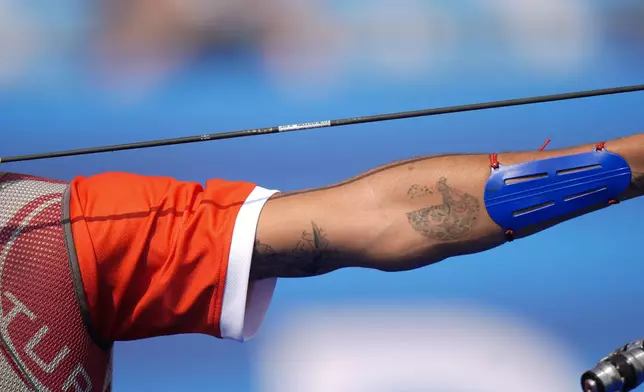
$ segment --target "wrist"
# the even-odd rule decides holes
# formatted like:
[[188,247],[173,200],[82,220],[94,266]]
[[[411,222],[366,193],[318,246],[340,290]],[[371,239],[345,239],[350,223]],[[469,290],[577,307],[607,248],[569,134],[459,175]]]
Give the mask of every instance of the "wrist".
[[631,183],[621,199],[624,200],[644,195],[644,133],[635,135],[615,140],[606,144],[606,149],[610,152],[617,154],[624,158],[627,162],[632,171]]

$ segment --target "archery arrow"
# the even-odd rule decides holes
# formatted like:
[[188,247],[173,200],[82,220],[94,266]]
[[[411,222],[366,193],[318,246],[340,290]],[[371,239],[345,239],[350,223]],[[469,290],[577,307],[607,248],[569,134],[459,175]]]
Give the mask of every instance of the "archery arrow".
[[0,163],[15,162],[110,152],[201,142],[270,134],[319,128],[333,127],[364,123],[376,122],[464,112],[559,101],[644,91],[644,85],[633,85],[620,87],[532,97],[446,107],[394,113],[334,120],[321,121],[271,127],[185,137],[107,146],[37,154],[0,158]]

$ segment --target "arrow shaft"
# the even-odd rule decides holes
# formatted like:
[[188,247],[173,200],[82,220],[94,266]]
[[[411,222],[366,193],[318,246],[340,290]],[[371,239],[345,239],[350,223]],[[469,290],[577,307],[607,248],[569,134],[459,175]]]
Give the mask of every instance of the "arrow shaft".
[[0,163],[16,162],[101,153],[201,142],[253,136],[339,126],[413,118],[491,109],[569,100],[636,92],[644,90],[644,85],[636,85],[540,96],[446,107],[375,115],[334,120],[321,121],[228,132],[208,134],[186,137],[156,140],[90,148],[26,155],[0,158]]

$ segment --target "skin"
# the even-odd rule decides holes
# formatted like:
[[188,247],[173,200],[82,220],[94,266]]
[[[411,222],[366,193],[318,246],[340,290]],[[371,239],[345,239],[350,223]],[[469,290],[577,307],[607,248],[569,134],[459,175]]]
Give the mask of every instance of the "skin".
[[[484,202],[484,188],[490,174],[489,155],[463,155],[423,156],[393,163],[377,168],[341,183],[321,188],[278,194],[268,201],[260,217],[251,271],[251,280],[275,277],[307,277],[325,274],[341,268],[360,267],[394,272],[419,268],[452,257],[485,251],[504,244],[507,240],[502,229],[489,217]],[[632,170],[632,178],[628,189],[618,196],[621,202],[644,195],[644,133],[607,141],[604,148],[625,158]],[[499,161],[506,165],[591,151],[595,148],[595,143],[570,148],[539,152],[511,152],[498,154]],[[531,235],[568,220],[608,206],[601,204],[534,227],[525,228],[515,233],[517,239]]]

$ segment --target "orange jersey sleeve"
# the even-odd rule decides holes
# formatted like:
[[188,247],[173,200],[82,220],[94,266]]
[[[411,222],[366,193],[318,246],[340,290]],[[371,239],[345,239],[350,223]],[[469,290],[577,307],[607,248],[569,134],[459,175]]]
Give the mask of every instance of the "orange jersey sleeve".
[[274,281],[249,282],[249,273],[257,223],[264,204],[274,192],[249,183],[210,179],[204,187],[197,183],[179,181],[171,178],[146,176],[123,173],[107,173],[90,177],[78,177],[70,185],[69,203],[71,226],[77,261],[77,279],[82,287],[79,297],[89,328],[104,341],[128,340],[183,333],[202,333],[218,337],[242,340],[254,334],[266,310],[275,285]]

